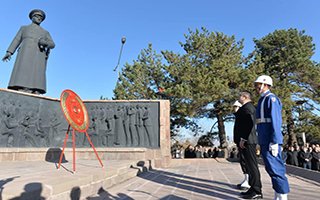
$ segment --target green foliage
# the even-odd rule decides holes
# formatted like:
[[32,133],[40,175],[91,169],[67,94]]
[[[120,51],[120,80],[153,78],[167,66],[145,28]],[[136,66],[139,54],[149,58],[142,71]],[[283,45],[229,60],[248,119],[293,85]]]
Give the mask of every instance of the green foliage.
[[126,63],[121,74],[119,74],[118,81],[114,90],[115,99],[155,99],[159,98],[158,91],[159,88],[162,87],[164,80],[164,74],[162,71],[162,56],[157,54],[152,48],[150,43],[147,49],[142,50],[137,60],[133,61],[133,64]]
[[203,27],[201,30],[189,30],[189,34],[185,35],[186,42],[180,42],[181,47],[187,52],[182,55],[176,54],[170,51],[164,51],[162,52],[169,65],[164,68],[168,73],[166,84],[171,95],[179,99],[175,104],[177,111],[185,116],[196,118],[200,118],[204,117],[211,118],[217,118],[222,126],[218,126],[220,137],[220,142],[222,146],[226,146],[225,133],[223,122],[225,117],[230,114],[231,104],[238,96],[239,90],[239,86],[243,85],[240,74],[244,71],[241,64],[243,60],[242,55],[243,41],[237,42],[234,36],[227,36],[219,32],[210,32]]
[[102,94],[100,97],[100,100],[108,100],[108,98],[103,96]]
[[206,146],[214,146],[213,141],[219,139],[219,132],[211,130],[212,131],[207,132],[206,134],[201,136],[198,140],[197,145]]
[[[188,128],[196,134],[201,132],[201,128],[197,123],[197,118],[209,118],[215,121],[209,134],[214,134],[217,127],[221,147],[226,146],[224,121],[232,120],[232,104],[238,97],[240,91],[247,90],[254,93],[253,83],[257,76],[264,74],[271,75],[275,83],[272,91],[280,97],[283,103],[284,131],[291,135],[295,132],[300,133],[304,131],[313,139],[320,138],[320,120],[318,115],[319,111],[318,107],[320,99],[320,66],[311,60],[315,47],[310,36],[306,35],[304,31],[298,31],[297,29],[277,30],[260,39],[254,39],[256,49],[245,59],[242,54],[243,40],[236,41],[235,36],[228,36],[220,32],[211,32],[205,28],[190,30],[185,36],[185,41],[179,43],[185,52],[181,54],[167,50],[163,50],[160,55],[153,51],[151,43],[147,48],[142,50],[137,59],[131,64],[126,63],[120,74],[114,91],[115,99],[170,99],[171,115],[171,134],[175,135],[181,127]],[[257,103],[258,95],[253,99]],[[303,106],[296,102],[304,102]]]
[[204,147],[210,147],[214,146],[213,142],[212,141],[212,137],[209,136],[211,135],[202,135],[198,140],[197,145],[200,145]]
[[253,61],[248,66],[248,68],[255,76],[265,74],[272,76],[274,83],[273,92],[279,96],[283,104],[283,114],[284,122],[286,125],[286,131],[290,136],[294,137],[294,133],[295,109],[297,106],[296,102],[300,100],[305,100],[310,103],[317,100],[314,96],[316,96],[319,85],[315,84],[314,79],[319,80],[319,68],[312,62],[311,58],[314,53],[315,46],[312,42],[312,37],[305,35],[305,31],[299,31],[296,29],[290,29],[286,30],[277,30],[260,39],[255,39],[256,48],[253,57],[254,57]]
[[259,56],[259,61],[263,63],[263,68],[259,69],[260,73],[271,75],[274,81],[274,89],[283,102],[285,110],[290,109],[295,104],[291,97],[299,98],[304,91],[299,85],[301,79],[304,75],[306,68],[310,68],[313,64],[311,58],[314,53],[314,45],[310,36],[304,35],[304,31],[299,31],[296,29],[289,29],[287,30],[277,30],[271,33],[259,40],[255,39],[257,53]]
[[303,132],[306,134],[307,141],[311,143],[320,143],[320,120],[319,116],[311,112],[305,111],[301,111],[300,115],[297,119],[296,123],[296,127],[295,131],[298,133],[297,136],[300,137]]

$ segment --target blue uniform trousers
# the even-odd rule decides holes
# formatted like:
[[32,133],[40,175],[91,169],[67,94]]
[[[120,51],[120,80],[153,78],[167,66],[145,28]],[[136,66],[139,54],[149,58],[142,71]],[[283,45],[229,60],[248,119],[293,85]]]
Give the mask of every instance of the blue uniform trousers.
[[277,193],[281,194],[285,194],[289,193],[290,189],[289,190],[289,185],[286,175],[285,177],[286,169],[281,156],[281,147],[279,144],[279,151],[277,157],[274,157],[269,150],[269,145],[262,145],[260,146],[261,150],[261,153],[264,161],[265,167],[266,170],[270,177],[271,177],[273,188]]

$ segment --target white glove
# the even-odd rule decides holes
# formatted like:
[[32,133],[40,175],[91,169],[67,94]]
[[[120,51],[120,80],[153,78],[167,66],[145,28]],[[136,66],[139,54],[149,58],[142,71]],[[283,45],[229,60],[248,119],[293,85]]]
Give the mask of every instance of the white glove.
[[271,152],[271,154],[275,157],[277,157],[279,149],[279,145],[277,144],[270,143],[269,145],[269,149]]

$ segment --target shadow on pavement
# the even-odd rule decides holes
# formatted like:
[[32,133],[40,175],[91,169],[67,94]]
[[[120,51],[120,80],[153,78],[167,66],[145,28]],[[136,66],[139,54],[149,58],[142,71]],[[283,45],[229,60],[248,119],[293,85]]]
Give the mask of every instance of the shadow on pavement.
[[81,191],[80,187],[76,186],[78,187],[73,187],[70,193],[70,199],[73,200],[80,200],[81,195]]
[[188,199],[184,198],[174,195],[168,195],[159,199],[162,200],[186,200]]
[[[213,197],[224,199],[240,199],[233,196],[239,196],[239,192],[234,190],[235,186],[231,185],[227,183],[218,181],[202,179],[184,175],[154,169],[154,170],[141,174],[139,177],[156,183],[180,189],[187,191],[191,191],[208,196]],[[231,189],[226,189],[225,186],[229,187]],[[223,187],[216,186],[220,185]]]
[[41,183],[37,182],[31,182],[33,183],[29,183],[24,186],[24,190],[25,190],[21,195],[10,199],[11,200],[44,200],[46,199],[42,196],[41,195],[43,188]]
[[0,200],[2,200],[2,192],[4,188],[3,186],[9,182],[13,181],[15,178],[19,178],[21,176],[16,176],[14,177],[8,178],[0,180]]
[[133,200],[133,198],[132,198],[127,195],[122,193],[118,193],[117,196],[111,194],[102,188],[100,188],[96,197],[87,197],[86,200]]

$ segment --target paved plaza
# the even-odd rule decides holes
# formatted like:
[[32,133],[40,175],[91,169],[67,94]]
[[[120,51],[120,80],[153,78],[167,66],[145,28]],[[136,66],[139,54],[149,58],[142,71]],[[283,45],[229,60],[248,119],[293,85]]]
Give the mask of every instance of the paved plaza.
[[[109,199],[124,200],[128,199],[145,200],[153,200],[158,199],[165,200],[177,200],[192,199],[197,200],[220,199],[242,199],[239,195],[239,190],[234,186],[242,180],[243,176],[241,172],[239,163],[232,163],[225,160],[205,159],[186,159],[184,160],[173,160],[172,167],[165,169],[156,169],[146,172],[141,175],[109,189],[106,191],[102,191],[97,195],[87,198],[91,200]],[[316,183],[296,177],[288,176],[291,188],[291,192],[288,196],[290,200],[313,200],[320,199],[320,184]],[[260,165],[260,170],[262,177],[263,191],[264,199],[273,199],[273,192],[270,179],[264,168],[264,166]]]
[[[40,199],[53,200],[103,200],[107,199],[118,200],[153,200],[158,199],[162,200],[166,199],[177,200],[192,199],[196,200],[219,199],[241,199],[239,193],[240,191],[234,186],[243,179],[239,163],[235,162],[229,162],[224,159],[173,159],[170,167],[164,169],[156,168],[150,169],[152,165],[147,161],[111,161],[103,160],[105,167],[102,169],[97,160],[77,160],[77,170],[75,174],[72,173],[72,162],[65,162],[60,170],[56,170],[56,163],[52,163],[43,161],[25,161],[1,162],[0,167],[0,200],[16,200],[20,199],[29,200],[36,200]],[[289,196],[289,200],[314,200],[319,199],[320,191],[320,183],[297,177],[292,175],[288,175],[291,188]],[[270,179],[265,170],[263,165],[259,165],[262,177],[263,191],[264,199],[273,199],[273,191],[271,187]],[[310,174],[312,172],[305,171]]]

